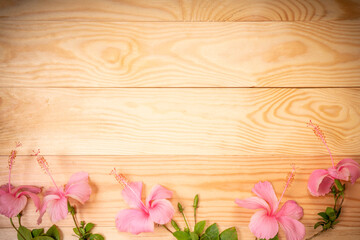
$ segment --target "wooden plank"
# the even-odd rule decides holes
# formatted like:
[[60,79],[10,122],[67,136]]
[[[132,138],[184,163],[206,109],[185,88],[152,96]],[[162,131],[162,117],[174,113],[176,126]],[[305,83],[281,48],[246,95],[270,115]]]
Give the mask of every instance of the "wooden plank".
[[357,0],[314,0],[308,1],[286,0],[182,0],[138,0],[134,1],[124,0],[110,1],[112,0],[79,0],[75,1],[65,0],[31,0],[23,1],[3,0],[0,4],[0,17],[7,19],[18,20],[35,20],[92,21],[307,21],[330,20],[359,19],[360,15],[360,2]]
[[[332,165],[328,156],[295,156],[291,155],[259,156],[170,156],[45,156],[50,166],[53,176],[58,184],[65,183],[74,172],[81,170],[89,172],[93,192],[90,201],[79,210],[81,219],[90,220],[98,224],[98,231],[105,233],[107,237],[114,236],[120,236],[124,239],[136,239],[136,237],[125,234],[117,234],[114,228],[114,217],[118,211],[127,207],[120,194],[121,186],[109,173],[114,166],[120,170],[132,181],[142,181],[146,184],[144,190],[148,193],[153,185],[160,184],[174,191],[172,202],[174,206],[181,200],[192,225],[191,205],[193,196],[198,193],[200,197],[200,207],[198,211],[198,219],[206,219],[210,222],[218,222],[222,228],[236,226],[245,239],[250,239],[251,234],[247,228],[250,218],[254,211],[237,207],[234,202],[234,198],[244,198],[252,196],[251,189],[257,181],[271,181],[279,197],[282,193],[286,177],[291,164],[295,164],[297,170],[294,181],[284,196],[283,202],[292,199],[296,200],[304,209],[305,214],[302,221],[309,229],[308,235],[315,232],[309,228],[317,221],[316,213],[333,204],[333,199],[329,197],[312,197],[307,191],[307,181],[310,174],[314,169],[325,168]],[[355,185],[347,184],[346,197],[340,223],[330,236],[349,237],[344,229],[352,229],[348,234],[360,235],[360,219],[356,216],[360,214],[360,185],[358,181]],[[30,184],[41,186],[51,186],[49,177],[43,173],[33,156],[19,156],[13,169],[13,185]],[[27,226],[35,227],[37,214],[34,210],[34,205],[30,204],[25,212],[23,222]],[[0,172],[0,183],[7,183],[7,156],[1,156],[0,161],[2,165]],[[141,235],[146,239],[170,239],[162,229],[157,229],[156,233]],[[9,220],[0,216],[0,230],[10,227]],[[61,227],[72,226],[71,217],[58,223]],[[335,156],[335,160],[338,161],[346,157],[350,157],[359,162],[360,155],[355,156]],[[50,226],[49,216],[45,215],[43,225]],[[182,225],[181,215],[177,213],[174,218]]]
[[230,23],[134,23],[56,22],[0,21],[0,87],[360,87],[360,21],[316,22]]
[[359,154],[360,136],[360,89],[235,89],[231,88],[213,89],[151,89],[147,88],[137,89],[101,89],[91,88],[83,89],[1,88],[0,93],[1,98],[0,113],[0,154],[7,155],[14,142],[18,140],[24,143],[23,154],[30,154],[32,150],[40,147],[46,155],[134,155],[163,154],[238,155],[264,155],[279,154],[314,155],[327,154],[326,149],[305,124],[311,119],[322,127],[327,137],[328,143],[334,154],[343,155]]

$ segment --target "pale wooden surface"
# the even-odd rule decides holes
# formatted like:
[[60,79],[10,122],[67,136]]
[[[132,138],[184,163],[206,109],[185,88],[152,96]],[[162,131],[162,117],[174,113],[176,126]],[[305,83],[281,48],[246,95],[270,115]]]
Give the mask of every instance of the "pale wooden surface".
[[52,21],[43,22],[33,21],[4,21],[0,22],[0,80],[0,87],[360,87],[360,20],[328,22],[270,22],[200,23],[166,22],[146,23],[82,22]]
[[[0,4],[0,137],[0,183],[7,182],[7,156],[17,140],[24,142],[14,168],[13,184],[31,183],[41,186],[51,186],[48,177],[43,174],[33,157],[27,156],[38,147],[45,154],[57,182],[64,183],[77,170],[89,171],[93,193],[88,204],[81,208],[79,217],[97,224],[96,231],[103,233],[108,239],[173,239],[163,229],[157,228],[155,233],[136,236],[117,232],[114,226],[114,217],[119,210],[127,207],[120,195],[121,187],[108,173],[115,166],[133,181],[144,181],[147,194],[154,184],[162,184],[175,192],[173,203],[180,201],[186,206],[191,206],[191,200],[196,193],[200,193],[201,203],[199,218],[219,223],[221,228],[236,226],[241,239],[254,239],[247,226],[253,211],[240,208],[234,204],[234,199],[249,197],[254,184],[262,179],[272,181],[278,195],[282,192],[286,175],[291,163],[297,166],[296,178],[283,200],[294,199],[304,208],[305,214],[302,222],[307,226],[307,237],[315,232],[312,227],[316,220],[315,214],[332,203],[332,198],[314,198],[309,195],[306,186],[309,175],[315,168],[326,168],[332,164],[324,148],[305,124],[311,119],[321,125],[337,161],[349,156],[360,162],[360,0],[318,0],[299,1],[241,0],[182,0],[54,1],[38,0],[20,1],[2,0]],[[318,239],[360,239],[360,184],[349,185],[340,224],[330,233]],[[0,239],[15,239],[15,234],[6,218],[0,216]],[[34,207],[31,203],[25,212],[24,223],[36,228]],[[69,218],[58,223],[65,236],[64,240],[70,240],[72,223]],[[46,214],[43,226],[47,228],[51,224]],[[176,214],[175,219],[182,223],[180,216]]]
[[253,0],[75,0],[28,0],[24,1],[6,0],[0,1],[0,17],[13,20],[52,20],[75,21],[87,20],[88,21],[207,21],[308,21],[331,20],[352,20],[360,18],[360,4],[359,0]]
[[91,88],[82,89],[44,88],[0,88],[1,98],[0,121],[1,127],[0,154],[7,155],[15,140],[22,141],[24,145],[23,152],[29,155],[34,148],[40,147],[43,154],[58,155],[128,155],[163,154],[236,155],[255,155],[288,154],[304,155],[327,154],[326,148],[321,145],[306,124],[310,119],[324,126],[329,143],[334,154],[358,154],[360,143],[360,89],[349,88],[305,89],[255,89],[215,88],[206,89],[158,88],[127,89]]

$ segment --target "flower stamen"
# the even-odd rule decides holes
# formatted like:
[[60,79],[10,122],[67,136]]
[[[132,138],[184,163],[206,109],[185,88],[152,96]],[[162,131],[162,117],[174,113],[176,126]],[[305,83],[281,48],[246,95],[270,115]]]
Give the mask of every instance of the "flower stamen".
[[50,171],[49,165],[45,158],[43,156],[39,155],[40,153],[40,149],[38,149],[37,152],[33,151],[34,153],[34,155],[32,156],[36,156],[36,159],[40,167],[44,170],[45,174],[47,174],[51,179],[56,188],[60,191],[60,190],[53,178]]
[[122,174],[118,174],[116,170],[116,168],[114,168],[110,173],[110,175],[114,175],[115,179],[125,188],[127,185],[128,187],[128,182],[129,182],[126,177]]
[[334,160],[330,150],[326,142],[325,136],[319,126],[315,124],[310,120],[310,121],[307,125],[307,126],[311,126],[313,129],[314,134],[321,140],[327,149],[329,154],[332,161],[333,168],[335,168]]
[[287,188],[289,188],[292,183],[294,179],[296,168],[295,170],[295,165],[292,165],[292,171],[287,174],[287,178],[285,186],[281,196],[279,199],[278,203],[280,204],[281,201]]
[[148,212],[148,210],[141,199],[141,195],[139,199],[139,197],[137,193],[135,191],[130,185],[128,179],[122,174],[118,174],[116,168],[114,168],[110,173],[110,175],[114,175],[115,179],[125,188],[129,189],[140,204],[144,211]]
[[15,142],[16,145],[14,150],[12,150],[9,156],[8,162],[9,172],[8,182],[9,194],[11,191],[11,171],[13,166],[15,162],[15,159],[17,155],[17,151],[16,149],[21,146],[23,145],[19,142]]

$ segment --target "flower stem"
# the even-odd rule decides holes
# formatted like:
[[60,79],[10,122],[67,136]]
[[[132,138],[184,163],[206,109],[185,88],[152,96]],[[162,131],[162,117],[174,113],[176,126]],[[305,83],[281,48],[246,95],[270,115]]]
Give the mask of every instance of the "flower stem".
[[186,218],[183,212],[181,212],[182,215],[186,224],[187,227],[190,231],[190,228]]
[[194,219],[195,225],[197,224],[196,213],[198,206],[199,202],[199,198],[198,193],[194,198],[193,206],[194,210]]
[[22,226],[21,221],[22,213],[20,212],[17,216],[18,218],[19,226]]
[[17,232],[21,237],[22,239],[26,240],[26,239],[15,226],[13,222],[12,218],[9,218],[12,226]]
[[68,202],[68,210],[71,214],[77,230],[79,233],[80,237],[82,237],[83,236],[81,232],[80,233],[80,229],[77,223],[76,217],[75,215],[75,211],[74,207],[70,205],[69,200]]
[[196,208],[194,208],[194,218],[195,226],[197,222],[196,215]]
[[328,230],[323,230],[319,232],[304,240],[310,240],[320,235],[326,231]]
[[174,233],[165,225],[162,225],[166,230],[172,234]]

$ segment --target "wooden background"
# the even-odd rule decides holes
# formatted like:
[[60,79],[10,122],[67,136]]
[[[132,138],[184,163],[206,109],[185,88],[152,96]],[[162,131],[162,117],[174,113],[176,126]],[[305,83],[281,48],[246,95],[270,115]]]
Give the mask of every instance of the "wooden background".
[[[254,239],[247,226],[253,211],[240,208],[234,204],[234,199],[249,197],[254,184],[261,180],[271,181],[280,196],[290,164],[296,164],[297,170],[295,180],[283,200],[294,199],[304,208],[305,214],[302,221],[307,226],[307,237],[316,232],[311,228],[318,218],[314,215],[332,203],[331,197],[319,198],[311,197],[307,190],[307,180],[313,169],[330,167],[331,162],[325,149],[305,124],[311,119],[322,127],[337,162],[348,156],[360,162],[360,0],[153,0],[56,0],[30,0],[26,1],[0,0],[0,133],[1,183],[7,183],[7,157],[16,140],[23,143],[13,171],[13,183],[51,186],[50,181],[30,155],[38,147],[47,158],[57,183],[65,183],[74,171],[84,170],[89,172],[93,191],[90,201],[80,209],[79,218],[97,223],[96,231],[105,235],[107,239],[173,239],[163,228],[156,228],[155,233],[136,236],[116,232],[114,221],[117,211],[127,207],[121,197],[121,186],[108,174],[113,167],[120,169],[131,180],[145,182],[147,194],[153,185],[159,183],[174,191],[173,203],[182,202],[192,222],[191,211],[192,197],[198,193],[200,197],[199,219],[208,219],[209,223],[218,222],[222,230],[233,225],[237,227],[240,239]],[[360,182],[348,188],[340,225],[318,239],[360,239]],[[0,216],[0,239],[15,239],[15,233],[6,217]],[[31,202],[25,211],[24,224],[30,227],[36,227],[34,207]],[[66,240],[70,240],[73,223],[70,217],[59,223]],[[51,226],[46,214],[42,226]],[[176,214],[175,219],[183,225],[180,215]]]

